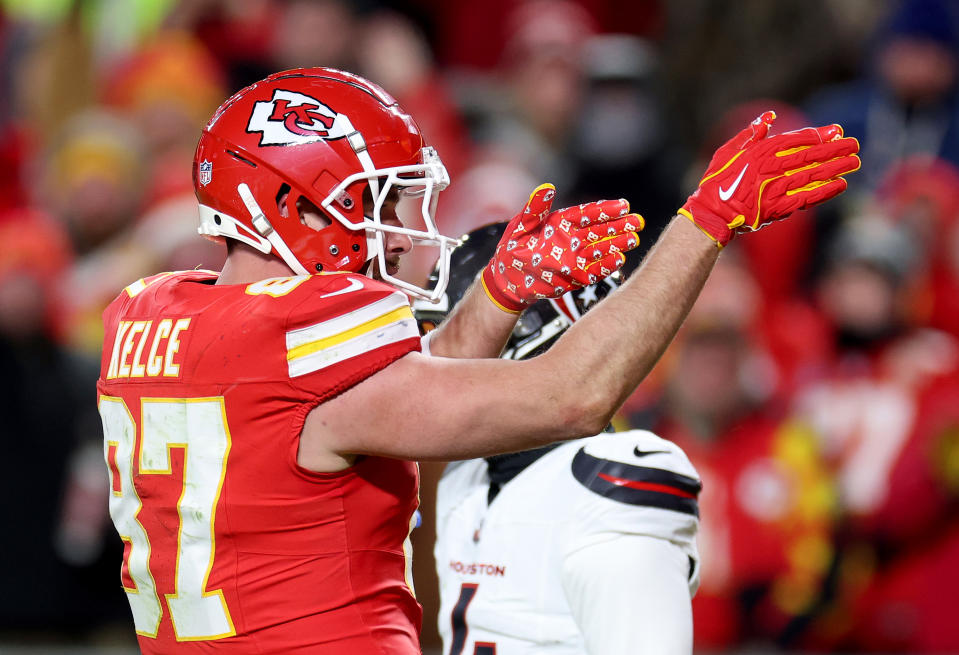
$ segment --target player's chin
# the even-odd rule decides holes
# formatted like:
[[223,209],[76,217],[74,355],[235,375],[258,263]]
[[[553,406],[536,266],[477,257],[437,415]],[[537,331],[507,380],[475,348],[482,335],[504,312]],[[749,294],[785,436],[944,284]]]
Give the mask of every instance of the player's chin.
[[[398,273],[400,269],[399,260],[386,260],[386,272],[388,276],[395,277]],[[371,266],[370,275],[373,279],[383,280],[383,274],[378,262],[374,260]]]

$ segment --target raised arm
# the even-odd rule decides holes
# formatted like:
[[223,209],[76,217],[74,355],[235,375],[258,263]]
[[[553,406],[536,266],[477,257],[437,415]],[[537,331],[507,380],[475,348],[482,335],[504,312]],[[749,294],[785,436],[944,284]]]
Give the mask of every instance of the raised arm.
[[[421,460],[465,458],[531,448],[553,441],[594,434],[601,430],[658,359],[691,307],[719,254],[715,232],[727,239],[736,231],[756,229],[795,210],[831,198],[846,188],[841,176],[858,168],[857,142],[843,138],[838,127],[812,128],[766,138],[769,119],[760,118],[722,148],[680,216],[672,221],[635,275],[569,329],[545,355],[523,361],[447,359],[410,354],[343,394],[311,411],[301,438],[301,463],[310,466],[310,455],[316,453],[319,466],[329,465],[328,453],[342,456],[345,466],[354,454],[375,454]],[[723,223],[704,222],[703,213]]]
[[697,296],[720,252],[688,219],[678,218],[668,227],[636,274],[568,330],[548,352],[531,360],[451,359],[411,353],[339,396],[315,408],[308,417],[301,439],[301,464],[310,468],[311,442],[322,460],[328,448],[339,454],[377,454],[417,460],[461,459],[530,448],[546,443],[598,433],[658,359]]
[[496,307],[484,291],[481,283],[477,278],[450,315],[439,327],[428,335],[429,349],[431,355],[441,357],[464,358],[498,358],[517,321],[519,314],[505,312]]

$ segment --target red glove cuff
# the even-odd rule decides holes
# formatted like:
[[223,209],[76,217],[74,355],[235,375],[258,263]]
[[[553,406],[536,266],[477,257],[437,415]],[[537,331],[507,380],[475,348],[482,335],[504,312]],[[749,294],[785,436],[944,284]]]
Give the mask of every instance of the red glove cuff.
[[491,266],[497,264],[495,259],[483,269],[481,277],[481,283],[488,298],[500,309],[505,312],[513,314],[520,314],[527,306],[507,297],[503,292],[499,290],[492,276]]
[[[731,226],[726,223],[724,219],[695,202],[692,196],[686,204],[676,212],[687,218],[710,238],[714,241],[719,248],[724,248],[734,236],[736,223]],[[742,224],[743,217],[737,217],[741,221],[737,224]]]

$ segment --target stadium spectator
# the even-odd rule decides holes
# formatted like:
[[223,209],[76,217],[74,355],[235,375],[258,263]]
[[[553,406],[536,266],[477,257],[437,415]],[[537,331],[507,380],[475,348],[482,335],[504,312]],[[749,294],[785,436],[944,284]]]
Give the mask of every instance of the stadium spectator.
[[902,0],[878,30],[867,70],[856,80],[826,89],[813,95],[806,104],[807,115],[814,121],[827,115],[847,127],[848,134],[860,140],[864,154],[864,175],[853,183],[853,189],[875,190],[890,170],[898,163],[911,156],[938,157],[959,165],[959,40],[954,3],[943,0]]
[[466,109],[479,115],[472,128],[477,144],[478,163],[505,161],[524,169],[535,179],[549,179],[556,185],[562,202],[570,191],[575,169],[569,152],[574,129],[584,99],[585,79],[583,64],[583,47],[596,28],[594,21],[579,4],[569,1],[533,0],[516,4],[506,18],[508,39],[502,53],[496,79],[498,84],[474,96],[479,107]]
[[941,159],[918,158],[907,160],[891,171],[877,193],[876,204],[883,208],[892,220],[902,222],[918,240],[925,257],[917,263],[918,282],[909,308],[914,322],[943,330],[959,338],[959,309],[955,300],[959,295],[959,168]]
[[[90,405],[89,392],[96,378],[96,360],[81,358],[64,349],[57,341],[53,317],[57,310],[54,288],[73,258],[70,242],[61,224],[36,210],[16,210],[0,216],[0,355],[0,410],[3,416],[3,445],[8,463],[0,486],[6,494],[26,500],[3,503],[2,518],[10,533],[4,541],[0,583],[7,592],[0,600],[0,634],[29,634],[34,631],[53,632],[80,639],[91,629],[124,618],[123,596],[107,586],[88,584],[115,568],[114,561],[121,550],[111,538],[109,548],[103,549],[108,523],[100,501],[86,509],[99,517],[88,526],[92,540],[101,546],[81,561],[70,548],[64,550],[64,517],[74,455],[89,447],[100,448],[99,422]],[[106,480],[101,464],[95,471],[101,490],[95,500],[102,501]]]
[[162,30],[126,56],[117,60],[103,70],[102,103],[130,121],[136,131],[143,150],[145,185],[141,206],[150,207],[176,196],[192,194],[192,182],[188,173],[195,144],[195,135],[227,91],[224,87],[223,76],[218,64],[198,40],[189,34]]
[[70,237],[76,260],[57,285],[63,327],[61,335],[69,347],[96,356],[102,341],[100,315],[117,287],[128,274],[141,271],[144,262],[149,265],[149,250],[144,244],[130,248],[121,246],[138,217],[146,175],[140,138],[133,125],[116,114],[99,111],[79,115],[70,121],[50,152],[45,154],[39,174],[39,200],[55,219],[62,222]]
[[[417,123],[425,137],[437,151],[443,153],[443,161],[452,179],[458,179],[460,174],[466,167],[471,154],[466,128],[452,101],[450,92],[435,66],[428,45],[423,36],[409,19],[395,12],[379,11],[363,18],[359,26],[356,56],[360,74],[390,91],[400,105],[417,118]],[[406,257],[402,274],[405,280],[424,285],[435,262],[433,253],[426,249],[416,249]],[[463,234],[469,230],[455,225],[462,218],[445,208],[448,203],[444,196],[444,210],[437,213],[437,226],[445,234]],[[507,215],[525,199],[521,198],[497,217]],[[525,194],[535,183],[525,188]]]
[[[583,97],[568,136],[567,156],[573,167],[570,195],[574,201],[596,197],[613,197],[623,189],[634,189],[638,197],[644,198],[644,210],[651,220],[646,227],[649,243],[660,233],[672,209],[679,202],[688,161],[683,149],[669,136],[675,133],[675,125],[666,111],[659,54],[653,43],[625,34],[598,34],[586,40],[582,50],[583,82]],[[760,107],[749,116],[741,119],[736,125],[746,122],[769,107]],[[734,131],[735,127],[723,131],[724,135]],[[723,141],[722,136],[710,149]],[[703,161],[695,172],[702,170]]]
[[832,247],[830,264],[819,286],[819,306],[832,326],[834,354],[821,378],[802,389],[796,400],[794,414],[813,429],[818,448],[837,486],[841,522],[833,547],[832,575],[825,581],[807,639],[818,647],[873,651],[946,652],[959,648],[952,619],[939,609],[940,575],[956,565],[955,533],[950,528],[956,497],[955,479],[947,463],[954,454],[954,434],[959,421],[959,344],[949,335],[916,325],[909,307],[919,264],[925,257],[921,241],[910,233],[908,224],[866,215],[848,224]]

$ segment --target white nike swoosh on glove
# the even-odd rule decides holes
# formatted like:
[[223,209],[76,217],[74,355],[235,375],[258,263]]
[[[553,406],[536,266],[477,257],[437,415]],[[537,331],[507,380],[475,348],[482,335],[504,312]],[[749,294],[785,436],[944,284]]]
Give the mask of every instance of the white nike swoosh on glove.
[[729,200],[738,187],[749,165],[748,162],[743,168],[731,186],[727,189],[719,187],[718,191],[720,199],[725,202]]

